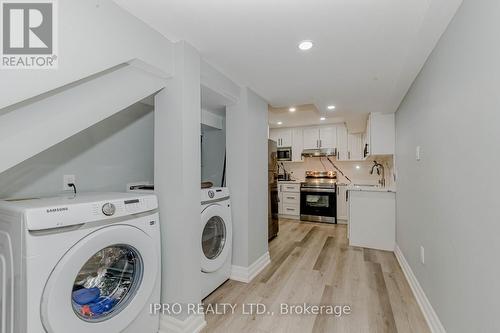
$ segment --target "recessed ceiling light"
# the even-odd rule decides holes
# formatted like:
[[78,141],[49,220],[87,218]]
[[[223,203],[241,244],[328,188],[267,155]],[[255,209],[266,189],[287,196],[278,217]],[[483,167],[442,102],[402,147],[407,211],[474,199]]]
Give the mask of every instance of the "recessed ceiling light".
[[313,42],[310,40],[303,40],[305,41],[301,41],[298,46],[300,50],[305,51],[310,50],[313,46]]
[[334,105],[331,105],[327,106],[328,111],[329,110],[331,110],[335,109],[335,106]]
[[289,109],[290,112],[295,112],[296,110],[296,108],[294,107],[292,107],[290,108]]
[[360,169],[360,165],[356,165],[356,169]]
[[278,120],[277,125],[282,125],[284,123],[280,121],[279,122]]
[[325,117],[321,117],[320,120],[323,121],[327,119]]

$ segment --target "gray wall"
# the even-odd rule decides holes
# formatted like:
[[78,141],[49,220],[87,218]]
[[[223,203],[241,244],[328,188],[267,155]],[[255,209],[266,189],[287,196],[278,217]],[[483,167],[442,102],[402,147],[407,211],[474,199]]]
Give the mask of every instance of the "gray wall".
[[233,229],[233,265],[248,267],[268,251],[267,234],[267,216],[268,212],[267,197],[267,127],[268,107],[265,101],[248,88],[243,88],[238,104],[227,108],[226,116],[227,132],[227,184],[231,192]]
[[[499,171],[500,163],[499,147],[500,139],[500,2],[496,0],[465,0],[396,114],[397,140],[396,166],[398,175],[397,212],[397,241],[426,294],[448,332],[500,332],[500,292],[498,255],[500,251]],[[425,246],[425,266],[419,262],[419,248]],[[422,147],[421,161],[416,161],[415,151],[417,144]]]
[[225,120],[223,130],[213,128],[202,124],[202,134],[203,138],[202,142],[201,173],[202,181],[211,181],[216,186],[221,186],[222,177],[223,173],[224,159],[226,151],[226,139]]
[[153,180],[154,162],[154,113],[151,107],[141,104],[136,104],[89,128],[8,170],[0,174],[0,198],[58,194],[62,192],[63,180],[63,175],[72,174],[76,176],[76,181],[79,191],[125,191],[126,182]]

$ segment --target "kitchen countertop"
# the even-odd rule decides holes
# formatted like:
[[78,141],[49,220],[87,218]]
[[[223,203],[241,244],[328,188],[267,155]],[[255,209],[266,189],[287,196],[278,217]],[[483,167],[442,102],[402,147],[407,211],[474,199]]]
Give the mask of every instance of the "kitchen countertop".
[[[377,192],[390,192],[395,193],[396,189],[393,187],[383,187],[364,185],[355,185],[342,183],[338,183],[337,186],[345,186],[347,190],[352,191],[356,191]],[[290,180],[286,181],[278,180],[278,183],[285,184],[299,184],[305,180]]]
[[357,191],[376,192],[390,192],[395,193],[396,189],[392,187],[383,187],[373,186],[353,185],[347,185],[347,190],[350,191]]

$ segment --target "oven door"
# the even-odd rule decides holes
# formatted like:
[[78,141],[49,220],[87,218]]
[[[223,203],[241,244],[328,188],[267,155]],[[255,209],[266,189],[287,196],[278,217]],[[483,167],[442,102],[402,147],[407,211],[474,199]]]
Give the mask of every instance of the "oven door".
[[301,220],[321,222],[336,223],[336,192],[334,188],[330,189],[314,188],[302,188],[301,191],[300,210]]

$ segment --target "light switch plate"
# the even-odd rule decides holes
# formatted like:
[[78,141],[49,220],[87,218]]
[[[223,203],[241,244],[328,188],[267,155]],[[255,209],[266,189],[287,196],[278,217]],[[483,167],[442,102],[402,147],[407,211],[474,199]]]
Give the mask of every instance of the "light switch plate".
[[420,161],[421,157],[421,148],[422,147],[418,146],[416,148],[416,160],[419,161]]
[[425,250],[423,246],[420,246],[420,258],[421,264],[425,264]]

